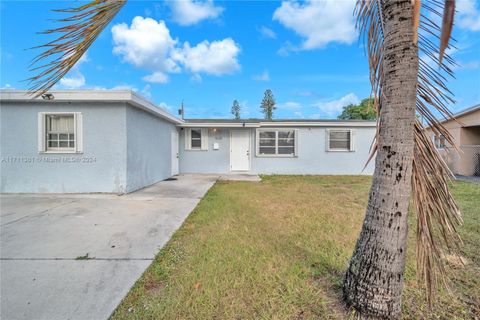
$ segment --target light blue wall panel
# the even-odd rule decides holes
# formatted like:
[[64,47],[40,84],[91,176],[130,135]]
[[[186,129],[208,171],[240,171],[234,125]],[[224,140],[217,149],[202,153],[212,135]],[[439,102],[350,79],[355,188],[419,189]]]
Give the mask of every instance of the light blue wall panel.
[[154,116],[142,110],[129,106],[127,108],[127,192],[131,192],[138,189],[152,184],[165,179],[171,176],[172,161],[171,156],[171,132],[177,130],[176,126],[164,120]]
[[[1,192],[34,193],[38,192],[53,193],[104,192],[123,193],[126,189],[126,104],[100,103],[79,104],[75,103],[32,103],[2,102],[0,109],[1,128],[0,135],[1,179]],[[83,120],[83,138],[84,154],[46,154],[38,153],[38,122],[37,118],[38,112],[81,112]]]
[[[297,157],[282,158],[278,157],[256,157],[255,129],[243,129],[251,131],[251,173],[268,174],[309,174],[342,175],[373,174],[373,161],[362,171],[368,158],[370,145],[375,134],[375,127],[347,127],[355,130],[355,152],[326,152],[326,127],[303,127],[298,129],[298,150]],[[209,128],[209,151],[185,151],[185,140],[184,133],[185,129],[181,131],[180,140],[180,172],[189,173],[230,173],[230,129],[224,128],[215,130]],[[213,142],[218,142],[220,150],[213,150]]]
[[[179,148],[179,155],[180,173],[224,173],[230,171],[230,129],[219,128],[215,130],[212,127],[209,131],[208,143],[209,145],[208,151],[198,150],[185,150],[185,129],[180,131]],[[219,150],[213,150],[213,143],[219,143]]]

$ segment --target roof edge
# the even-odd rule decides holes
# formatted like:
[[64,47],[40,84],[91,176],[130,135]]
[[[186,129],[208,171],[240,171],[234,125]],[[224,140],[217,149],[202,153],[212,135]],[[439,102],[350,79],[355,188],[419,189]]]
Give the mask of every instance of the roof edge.
[[28,90],[0,90],[0,101],[25,102],[53,103],[58,102],[125,102],[131,105],[175,124],[180,124],[184,122],[183,120],[176,117],[166,110],[143,97],[131,90],[55,90],[48,92],[54,95],[54,100],[45,100],[41,97],[33,98]]
[[359,120],[355,121],[349,120],[312,120],[306,121],[301,119],[297,120],[293,119],[289,120],[269,121],[252,121],[252,119],[244,121],[220,121],[222,120],[211,121],[214,119],[210,120],[190,122],[187,120],[178,126],[193,128],[207,127],[228,128],[258,128],[262,127],[264,128],[287,127],[376,127],[376,121]]

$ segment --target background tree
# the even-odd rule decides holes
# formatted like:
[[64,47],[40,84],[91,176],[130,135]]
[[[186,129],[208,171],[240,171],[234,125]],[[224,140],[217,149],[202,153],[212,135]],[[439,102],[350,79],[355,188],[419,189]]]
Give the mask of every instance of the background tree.
[[236,100],[234,100],[231,109],[231,113],[234,117],[234,119],[240,119],[240,115],[241,109],[239,102]]
[[374,105],[374,98],[367,98],[362,100],[360,104],[356,105],[357,104],[350,104],[343,107],[343,111],[338,117],[338,119],[350,120],[353,119],[368,120],[372,120],[376,119],[376,111]]
[[[408,222],[407,218],[411,194],[417,218],[417,266],[418,276],[424,279],[427,292],[427,298],[431,301],[438,274],[445,276],[443,264],[444,248],[454,248],[459,241],[455,228],[461,221],[460,212],[448,188],[448,178],[450,171],[440,157],[415,113],[424,117],[435,133],[444,135],[449,142],[454,143],[450,134],[435,117],[433,111],[439,112],[442,116],[451,117],[447,104],[454,102],[444,82],[445,76],[440,72],[451,73],[452,59],[443,53],[447,47],[453,23],[454,1],[448,0],[444,4],[438,0],[423,1],[425,13],[420,14],[421,8],[420,0],[358,0],[356,9],[357,23],[365,37],[376,109],[379,113],[379,124],[373,150],[376,154],[375,169],[364,223],[344,279],[343,290],[346,303],[356,309],[358,318],[373,319],[390,319],[399,317],[401,310],[401,300],[405,268]],[[442,29],[433,20],[425,17],[439,14],[444,11]],[[428,58],[439,64],[439,70],[419,58],[419,50]],[[431,39],[441,39],[439,48]],[[419,27],[425,34],[418,34]],[[443,239],[446,244],[438,243]],[[447,63],[442,62],[443,55]]]
[[273,112],[276,108],[275,105],[275,99],[273,95],[273,92],[269,89],[267,89],[264,94],[264,97],[261,103],[261,107],[263,115],[264,113],[264,118],[270,120],[273,118]]

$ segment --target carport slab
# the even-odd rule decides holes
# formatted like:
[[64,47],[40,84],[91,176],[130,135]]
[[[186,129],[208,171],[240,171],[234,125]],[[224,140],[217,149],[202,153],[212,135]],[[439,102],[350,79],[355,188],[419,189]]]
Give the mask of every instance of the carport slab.
[[[110,195],[1,195],[1,272],[0,277],[1,319],[107,319],[145,269],[216,180],[216,176],[180,175],[177,180],[162,182],[134,193],[122,196]],[[87,255],[92,260],[76,260]]]

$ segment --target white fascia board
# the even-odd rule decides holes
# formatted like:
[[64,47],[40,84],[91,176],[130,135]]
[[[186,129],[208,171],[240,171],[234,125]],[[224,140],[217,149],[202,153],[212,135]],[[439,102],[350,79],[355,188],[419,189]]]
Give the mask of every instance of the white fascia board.
[[155,105],[151,102],[136,94],[130,90],[58,90],[47,92],[53,94],[54,98],[53,100],[45,100],[41,97],[34,98],[28,91],[22,90],[0,90],[0,101],[6,101],[32,103],[44,103],[67,102],[106,102],[110,103],[121,102],[129,103],[133,106],[155,115],[175,124],[180,124],[184,121],[175,117],[165,110]]
[[175,124],[181,124],[185,121],[174,116],[167,111],[162,108],[155,105],[151,102],[138,95],[133,92],[131,92],[131,98],[129,102],[136,107],[159,116]]
[[366,122],[358,121],[346,121],[336,122],[330,121],[324,122],[320,121],[316,122],[308,122],[297,121],[293,122],[261,122],[260,127],[270,128],[275,127],[376,127],[376,121],[364,121]]
[[197,123],[192,123],[184,122],[178,126],[181,126],[179,127],[192,128],[258,128],[260,124],[256,123],[211,123],[207,122]]
[[339,122],[327,121],[319,121],[311,122],[299,121],[293,121],[291,122],[268,122],[250,123],[208,122],[195,122],[193,123],[185,122],[180,125],[181,127],[192,128],[212,127],[223,128],[265,128],[306,127],[376,127],[376,121],[343,121]]

